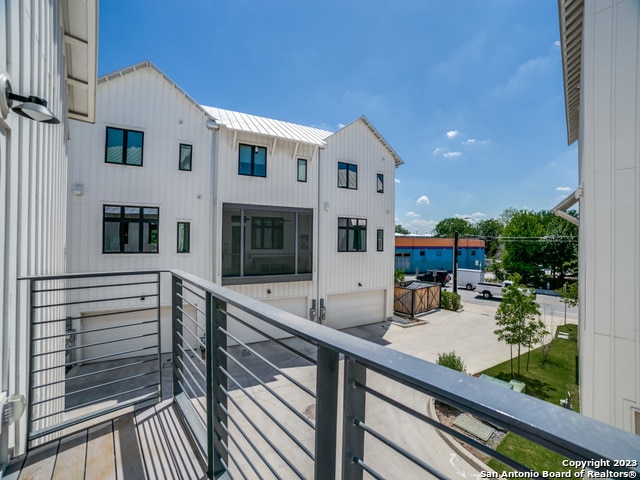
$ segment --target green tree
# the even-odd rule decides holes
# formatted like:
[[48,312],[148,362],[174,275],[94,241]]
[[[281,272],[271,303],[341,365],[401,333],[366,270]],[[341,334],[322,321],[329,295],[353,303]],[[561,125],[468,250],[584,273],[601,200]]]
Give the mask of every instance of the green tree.
[[494,332],[497,336],[499,341],[503,341],[510,346],[511,353],[510,357],[511,373],[513,378],[513,347],[517,346],[517,374],[520,375],[521,346],[530,347],[539,341],[546,332],[544,324],[539,318],[539,307],[535,300],[535,294],[529,292],[520,284],[516,276],[513,285],[504,288],[502,301],[497,310],[495,316],[497,328]]
[[453,238],[456,232],[462,235],[477,235],[478,231],[477,227],[473,225],[469,222],[461,218],[456,218],[452,217],[441,220],[434,228],[433,233],[435,237],[446,238]]
[[395,233],[405,235],[410,234],[410,231],[404,227],[400,224],[396,225],[395,226]]
[[[545,239],[543,246],[541,262],[545,267],[551,271],[551,279],[555,286],[563,285],[567,270],[573,271],[577,270],[578,262],[578,245],[577,241],[578,231],[578,226],[557,216],[551,211],[541,211],[540,218],[543,226]],[[569,213],[577,217],[576,211],[570,211]]]
[[511,274],[519,274],[525,284],[541,284],[544,278],[541,261],[543,254],[543,244],[540,240],[545,234],[543,223],[540,214],[527,210],[520,210],[511,213],[509,222],[505,226],[503,232],[505,242],[502,263],[504,269]]
[[577,283],[570,283],[565,287],[555,290],[561,295],[560,301],[564,303],[569,307],[573,307],[577,306],[578,302],[578,295],[579,289]]
[[495,258],[499,249],[499,241],[498,239],[502,234],[504,226],[499,219],[487,219],[479,222],[477,227],[479,236],[484,237],[485,243],[485,255],[490,258]]

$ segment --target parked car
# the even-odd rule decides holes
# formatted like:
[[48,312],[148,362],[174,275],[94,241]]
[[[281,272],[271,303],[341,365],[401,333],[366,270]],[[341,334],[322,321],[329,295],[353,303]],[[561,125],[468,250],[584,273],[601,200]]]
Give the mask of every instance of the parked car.
[[416,276],[416,280],[421,281],[433,283],[439,283],[443,287],[450,281],[451,277],[446,270],[429,270],[425,272],[420,273]]
[[[476,294],[481,295],[486,299],[494,298],[502,298],[502,294],[505,287],[511,286],[514,283],[510,281],[503,281],[501,284],[484,282],[479,282],[476,286]],[[521,292],[527,297],[532,296],[535,292],[527,288],[520,288]]]

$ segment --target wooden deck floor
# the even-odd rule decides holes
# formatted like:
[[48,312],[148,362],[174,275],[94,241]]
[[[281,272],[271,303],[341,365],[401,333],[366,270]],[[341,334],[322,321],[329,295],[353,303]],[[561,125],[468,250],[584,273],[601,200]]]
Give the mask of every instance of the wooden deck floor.
[[166,401],[153,407],[129,414],[38,447],[11,462],[2,478],[12,480],[83,480],[202,479],[206,478],[206,471],[194,449],[177,415],[175,404]]

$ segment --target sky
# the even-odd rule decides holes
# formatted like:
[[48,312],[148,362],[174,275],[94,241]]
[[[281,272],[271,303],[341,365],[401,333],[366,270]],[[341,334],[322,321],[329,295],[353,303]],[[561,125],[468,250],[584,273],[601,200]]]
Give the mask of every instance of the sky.
[[179,2],[151,0],[104,0],[100,1],[98,71],[100,76],[149,59],[199,103],[334,131],[365,115],[405,163],[395,170],[396,222],[415,234],[428,234],[440,220],[456,216],[475,221],[498,217],[506,208],[549,210],[578,186],[578,144],[567,145],[557,0],[183,0]]

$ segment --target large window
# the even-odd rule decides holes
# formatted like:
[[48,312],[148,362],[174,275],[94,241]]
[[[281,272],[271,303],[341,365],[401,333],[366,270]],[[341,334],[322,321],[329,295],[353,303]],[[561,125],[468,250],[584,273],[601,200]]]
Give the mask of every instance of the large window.
[[297,181],[302,182],[307,182],[307,160],[305,159],[299,158],[297,162]]
[[143,140],[144,136],[143,132],[107,127],[106,138],[106,142],[105,163],[111,163],[138,166],[142,166],[143,162]]
[[125,206],[103,205],[103,253],[158,253],[158,233],[159,209],[154,207]]
[[366,241],[367,219],[352,218],[344,218],[340,217],[338,220],[338,252],[362,252],[366,251]]
[[252,145],[240,144],[239,147],[239,163],[238,172],[240,175],[244,175],[262,177],[266,177],[266,164],[267,158],[266,154],[267,152],[265,147],[253,146]]
[[313,216],[311,210],[268,207],[224,205],[223,210],[222,239],[222,276],[228,279],[224,283],[248,283],[240,277],[273,276],[286,276],[287,280],[308,280],[312,271],[312,258]]
[[338,162],[338,187],[340,188],[357,189],[357,165],[342,162]]
[[177,253],[190,253],[190,222],[177,222]]
[[188,171],[192,171],[192,145],[184,144],[180,144],[179,151],[179,170]]

